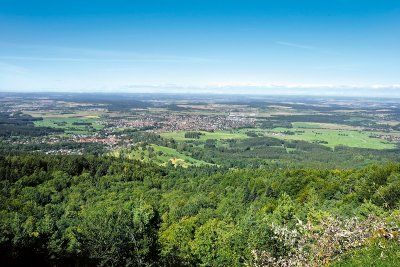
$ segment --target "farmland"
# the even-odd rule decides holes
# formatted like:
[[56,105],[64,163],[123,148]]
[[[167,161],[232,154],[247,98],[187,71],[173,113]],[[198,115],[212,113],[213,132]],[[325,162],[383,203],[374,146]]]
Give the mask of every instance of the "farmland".
[[67,133],[83,134],[87,134],[91,132],[95,132],[101,130],[103,127],[98,121],[97,119],[89,117],[89,118],[64,117],[61,118],[59,117],[47,117],[40,121],[35,121],[35,125],[39,127],[48,127],[62,129]]
[[[306,123],[294,123],[293,128],[274,128],[270,130],[255,128],[236,130],[228,132],[224,131],[208,132],[201,132],[202,134],[198,139],[185,137],[185,132],[174,132],[162,133],[161,136],[165,138],[170,138],[179,141],[192,141],[194,140],[202,142],[211,139],[222,141],[230,139],[242,139],[251,138],[246,133],[252,132],[264,136],[272,137],[284,140],[298,140],[321,144],[333,149],[337,146],[345,146],[358,148],[375,149],[392,149],[396,147],[396,143],[387,141],[374,137],[375,134],[381,134],[381,132],[365,132],[360,130],[356,130],[349,127],[338,125],[326,125]],[[400,133],[391,133],[394,134],[400,134]]]
[[[25,126],[11,127],[3,134],[24,133],[25,137],[6,137],[3,141],[13,149],[20,150],[17,145],[35,145],[44,153],[59,154],[82,154],[86,151],[118,155],[146,162],[155,162],[160,165],[172,164],[174,166],[196,166],[213,165],[230,167],[252,165],[256,166],[298,164],[321,165],[361,166],[366,163],[392,160],[398,157],[397,151],[400,140],[400,124],[397,113],[397,104],[391,101],[357,100],[328,98],[324,99],[284,98],[256,98],[204,96],[198,96],[191,98],[176,96],[164,99],[153,95],[142,96],[136,95],[124,96],[112,95],[84,95],[85,102],[80,95],[48,96],[37,98],[7,98],[3,103],[2,111],[10,115],[19,112],[33,122]],[[32,133],[49,133],[42,137],[28,136]],[[36,131],[31,131],[28,127],[34,127]]]
[[[288,261],[308,244],[304,267],[327,246],[314,246],[325,242],[330,235],[341,240],[333,244],[335,251],[342,251],[350,235],[362,248],[351,246],[337,258],[330,259],[334,264],[365,263],[384,254],[390,262],[398,262],[398,240],[392,235],[376,236],[376,224],[387,234],[394,229],[390,222],[398,222],[400,162],[400,102],[330,98],[238,97],[159,95],[69,95],[17,95],[0,99],[0,172],[2,187],[0,217],[1,226],[0,258],[14,259],[15,252],[27,259],[32,256],[41,262],[42,257],[53,266],[64,266],[63,263],[143,266],[143,262],[148,261],[150,266],[253,266],[255,257],[249,251],[265,251],[279,255],[290,245],[291,252],[284,257]],[[303,238],[284,246],[277,244],[276,240],[287,240],[287,233],[296,233],[291,238]],[[320,267],[325,259],[321,257],[315,265]],[[218,263],[207,255],[218,255]]]
[[286,140],[300,140],[322,144],[332,148],[339,146],[344,146],[360,148],[375,149],[391,149],[396,147],[395,143],[373,137],[373,135],[378,133],[372,131],[368,132],[360,130],[353,130],[349,127],[329,124],[330,125],[325,125],[306,123],[295,123],[292,128],[275,128],[271,131],[264,133],[268,136]]
[[195,159],[191,157],[172,148],[156,145],[152,145],[147,147],[140,146],[136,148],[129,150],[115,150],[110,153],[111,156],[118,157],[122,157],[143,162],[153,162],[163,166],[170,164],[174,166],[180,166],[186,168],[190,166],[194,166],[213,165],[204,161]]
[[231,139],[243,139],[248,137],[245,133],[244,131],[234,130],[230,131],[219,131],[211,132],[199,131],[201,134],[199,138],[198,139],[194,138],[186,138],[185,135],[186,132],[182,131],[174,132],[169,132],[161,133],[161,136],[165,138],[170,138],[179,141],[192,140],[205,141],[208,139],[222,140]]

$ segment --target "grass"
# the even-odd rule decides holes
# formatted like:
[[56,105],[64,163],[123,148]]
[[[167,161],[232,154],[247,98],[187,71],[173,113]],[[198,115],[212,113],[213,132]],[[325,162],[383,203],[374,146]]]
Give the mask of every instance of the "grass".
[[304,122],[293,122],[292,124],[294,128],[318,129],[322,129],[341,130],[360,130],[361,128],[353,126],[348,125],[344,125],[332,123],[324,123]]
[[213,165],[202,160],[198,160],[182,153],[172,148],[156,145],[152,144],[151,146],[155,153],[150,153],[148,148],[140,147],[130,151],[117,150],[110,152],[110,155],[117,157],[123,155],[128,158],[137,160],[145,162],[154,162],[160,165],[166,165],[167,163],[171,163],[175,166],[187,167],[194,166]]
[[182,160],[184,165],[193,165],[197,166],[206,165],[211,165],[211,164],[204,161],[195,159],[180,152],[172,148],[161,146],[156,145],[152,145],[153,148],[156,153],[158,152],[162,152],[163,154],[162,156],[158,156],[159,158],[163,158],[164,162],[166,162],[171,161],[175,166],[174,162],[181,160]]
[[[275,128],[270,130],[257,128],[255,129],[242,129],[230,131],[226,131],[206,132],[202,131],[203,135],[201,135],[199,139],[185,138],[186,131],[182,131],[161,133],[161,137],[173,139],[177,141],[185,141],[194,140],[203,141],[210,139],[221,141],[229,139],[242,139],[249,138],[245,132],[252,131],[266,135],[265,136],[273,137],[284,140],[299,140],[316,143],[332,148],[341,145],[351,147],[373,149],[391,149],[396,147],[396,144],[378,138],[370,137],[375,132],[361,131],[354,127],[345,125],[322,123],[317,123],[295,122],[293,124],[293,128]],[[295,133],[291,135],[285,133],[287,131]]]
[[249,137],[242,131],[238,130],[236,131],[218,131],[214,132],[198,131],[204,134],[202,135],[201,135],[199,139],[189,138],[185,138],[184,134],[188,131],[167,132],[159,134],[165,138],[177,140],[175,141],[182,141],[193,140],[204,141],[208,139],[222,140],[231,139],[244,139]]
[[[275,128],[272,130],[265,133],[268,136],[274,137],[285,140],[301,140],[311,142],[316,142],[329,147],[333,148],[340,145],[351,147],[374,149],[391,149],[396,147],[396,144],[377,138],[371,137],[372,132],[329,128],[317,128],[316,125],[311,125],[309,122],[307,125],[301,124],[294,124],[294,128]],[[286,131],[294,132],[294,135],[285,134]],[[319,127],[325,126],[327,125],[319,125]],[[330,125],[328,126],[332,127],[334,126]]]
[[[97,119],[93,118],[67,118],[53,117],[51,118],[45,118],[40,121],[35,121],[35,126],[39,126],[46,127],[62,129],[67,133],[80,134],[86,134],[97,131],[102,129],[104,127],[98,123]],[[74,125],[74,123],[90,123],[90,125]]]
[[55,111],[43,112],[45,111],[29,111],[23,112],[34,117],[51,118],[99,118],[103,113],[99,111],[84,111],[80,110],[82,111],[69,111],[65,112]]

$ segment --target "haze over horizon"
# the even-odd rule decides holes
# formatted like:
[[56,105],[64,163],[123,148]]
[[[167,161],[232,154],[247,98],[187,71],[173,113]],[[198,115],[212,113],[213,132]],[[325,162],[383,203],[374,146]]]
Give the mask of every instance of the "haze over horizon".
[[297,1],[286,0],[280,1],[123,1],[60,1],[0,1],[0,91],[113,92],[147,92],[287,94],[351,95],[400,97],[400,2],[367,0]]

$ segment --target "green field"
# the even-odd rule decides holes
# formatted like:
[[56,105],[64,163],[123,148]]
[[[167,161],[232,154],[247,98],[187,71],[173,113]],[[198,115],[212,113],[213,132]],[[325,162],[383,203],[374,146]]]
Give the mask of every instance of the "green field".
[[[357,130],[350,126],[334,124],[320,123],[309,123],[297,122],[293,124],[293,128],[275,128],[270,130],[266,129],[243,129],[231,131],[226,131],[206,132],[202,131],[203,135],[201,135],[199,139],[189,138],[185,138],[185,131],[160,133],[162,137],[176,140],[177,141],[186,141],[193,140],[204,141],[208,139],[222,140],[233,139],[241,139],[250,138],[245,133],[249,131],[256,132],[265,136],[272,137],[284,140],[299,140],[317,143],[333,148],[340,145],[351,147],[374,149],[391,149],[396,147],[396,144],[370,136],[377,132],[372,132]],[[287,134],[287,132],[291,132],[294,134]]]
[[231,139],[243,139],[248,138],[244,131],[236,130],[238,131],[218,131],[214,132],[198,131],[202,133],[203,133],[200,137],[199,139],[189,138],[185,138],[185,133],[188,131],[169,132],[161,133],[160,135],[165,138],[169,139],[173,139],[177,141],[181,141],[194,140],[204,141],[208,139],[222,140]]
[[189,156],[179,152],[172,148],[156,145],[152,144],[150,147],[155,151],[151,154],[148,148],[139,147],[133,150],[129,151],[117,150],[110,152],[110,155],[118,157],[122,155],[127,158],[141,161],[146,162],[154,162],[161,165],[166,165],[167,163],[171,163],[175,166],[187,167],[192,166],[213,165],[204,161],[195,159]]
[[157,155],[157,157],[165,162],[171,161],[174,165],[178,165],[177,164],[185,166],[188,165],[193,165],[198,166],[205,165],[209,165],[211,164],[204,161],[195,159],[191,157],[179,152],[176,150],[172,148],[161,146],[156,145],[152,145],[153,149],[157,152],[161,152],[164,154],[161,156]]
[[359,130],[362,128],[358,128],[353,126],[339,124],[329,123],[324,123],[306,122],[292,122],[293,128],[298,128],[317,129],[323,129],[342,130]]
[[[380,139],[371,137],[372,132],[356,130],[348,130],[345,125],[341,130],[339,126],[314,123],[294,123],[292,128],[275,128],[270,131],[266,131],[265,135],[285,140],[300,140],[317,143],[333,148],[340,145],[352,147],[375,149],[391,149],[396,147],[396,144]],[[293,132],[295,134],[285,134],[286,131]]]
[[[35,121],[35,126],[42,127],[46,127],[62,129],[67,133],[82,134],[86,134],[100,130],[103,128],[103,125],[99,124],[97,119],[93,118],[67,118],[54,117],[50,118],[45,118],[40,121]],[[74,125],[74,123],[85,123],[89,125]]]

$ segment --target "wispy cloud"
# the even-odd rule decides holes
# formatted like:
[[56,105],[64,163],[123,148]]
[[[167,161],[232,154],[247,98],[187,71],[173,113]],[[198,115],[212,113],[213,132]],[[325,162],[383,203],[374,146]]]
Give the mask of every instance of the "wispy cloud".
[[173,63],[206,63],[219,61],[215,59],[193,56],[170,55],[166,54],[157,54],[139,53],[130,51],[118,50],[111,50],[93,49],[73,47],[54,46],[29,44],[17,44],[0,42],[0,45],[11,47],[19,53],[18,56],[7,54],[9,55],[0,55],[0,59],[7,60],[47,61],[89,62],[138,62]]
[[322,84],[230,84],[208,85],[200,86],[180,85],[158,84],[150,84],[146,85],[135,85],[123,86],[118,89],[118,91],[125,92],[144,93],[142,92],[153,93],[195,93],[218,94],[260,95],[299,95],[303,96],[307,95],[318,96],[359,96],[400,97],[400,85],[389,84],[387,85],[344,85]]
[[275,41],[275,44],[282,46],[284,46],[298,49],[303,50],[311,51],[324,54],[331,55],[339,55],[341,54],[334,51],[330,51],[323,48],[318,47],[314,46],[301,44],[292,42],[280,41]]
[[332,65],[330,65],[320,66],[314,67],[315,70],[329,71],[332,70],[349,71],[358,71],[361,69],[361,65],[357,64],[354,63],[355,64]]
[[34,61],[53,61],[76,62],[133,62],[144,63],[148,62],[161,63],[193,63],[212,62],[216,61],[205,59],[200,58],[180,57],[153,57],[145,58],[147,57],[133,58],[96,58],[74,57],[48,57],[26,56],[0,56],[0,59],[7,60],[11,60]]
[[24,74],[28,72],[28,70],[26,68],[11,64],[3,62],[0,62],[0,72],[5,73],[20,74]]
[[275,43],[279,45],[281,45],[295,48],[307,50],[316,50],[317,48],[313,46],[304,45],[295,43],[280,41],[276,41]]

